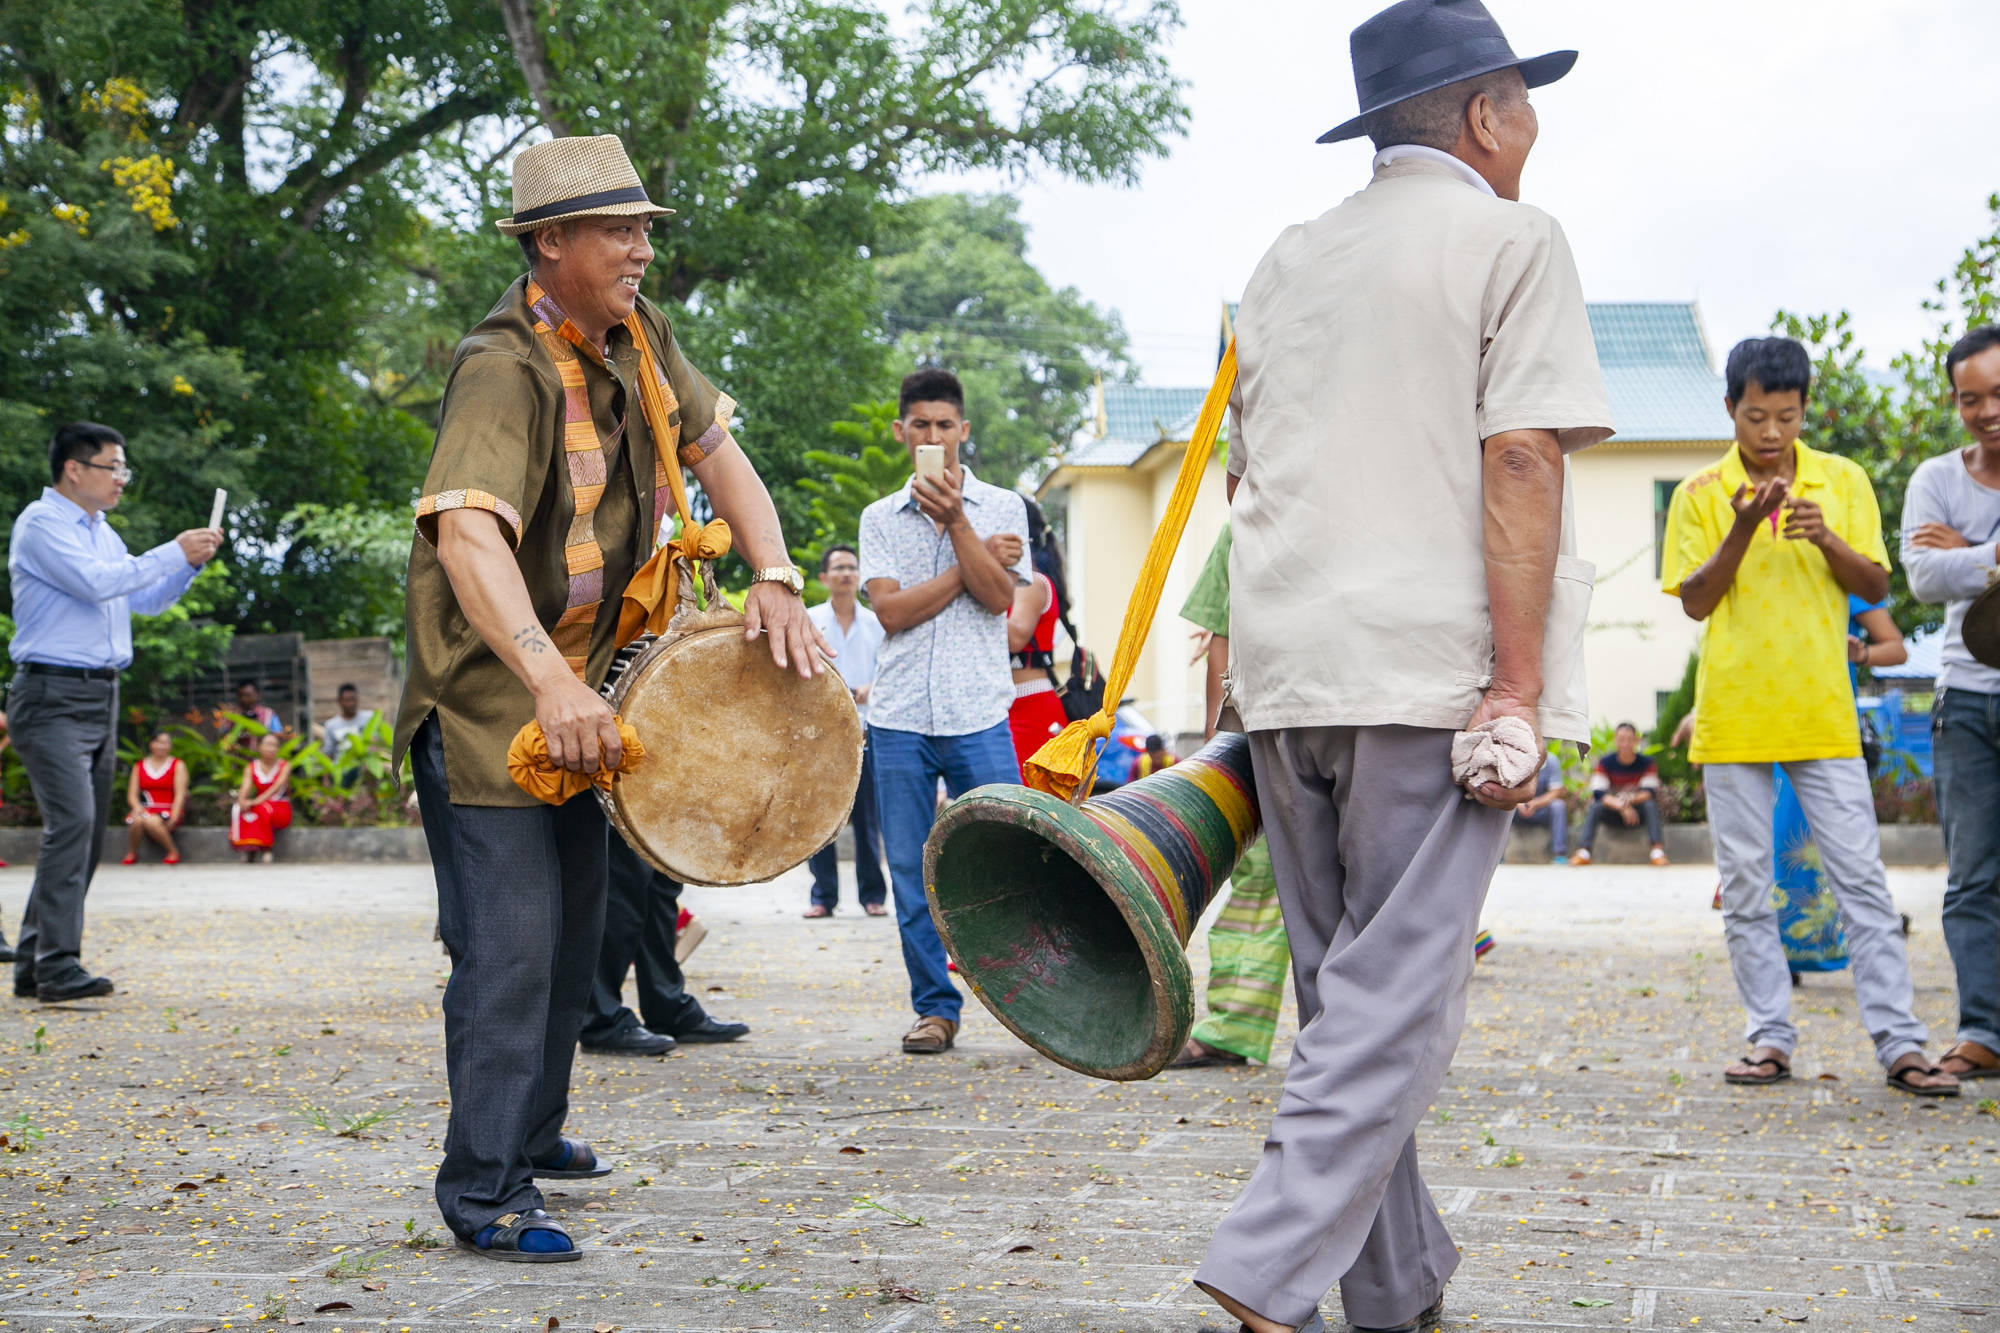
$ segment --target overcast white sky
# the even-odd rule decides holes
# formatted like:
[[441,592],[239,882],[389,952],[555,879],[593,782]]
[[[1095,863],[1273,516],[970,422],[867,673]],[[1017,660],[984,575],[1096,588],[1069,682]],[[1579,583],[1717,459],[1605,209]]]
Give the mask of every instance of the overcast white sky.
[[[1875,365],[1921,340],[1929,326],[1919,303],[1985,225],[1985,198],[2000,187],[2000,125],[1992,60],[1997,0],[1682,0],[1652,6],[1610,0],[1486,0],[1521,56],[1572,46],[1583,54],[1569,77],[1534,93],[1542,129],[1522,193],[1565,225],[1590,300],[1697,299],[1717,358],[1737,339],[1764,332],[1773,310],[1851,310]],[[1052,280],[1122,313],[1147,383],[1206,383],[1213,369],[1219,301],[1235,298],[1280,228],[1323,212],[1367,180],[1367,141],[1316,147],[1314,137],[1356,111],[1346,37],[1379,0],[1182,0],[1186,23],[1172,51],[1175,69],[1190,82],[1191,133],[1133,189],[1032,184],[1020,190],[1034,260]]]

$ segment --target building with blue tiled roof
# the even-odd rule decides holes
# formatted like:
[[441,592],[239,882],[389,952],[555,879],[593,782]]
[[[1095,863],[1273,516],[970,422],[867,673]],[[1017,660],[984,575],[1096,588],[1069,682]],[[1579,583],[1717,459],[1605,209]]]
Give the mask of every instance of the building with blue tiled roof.
[[[1598,585],[1586,651],[1595,719],[1651,725],[1659,698],[1677,686],[1698,628],[1658,589],[1659,545],[1672,486],[1724,453],[1733,437],[1722,404],[1724,387],[1693,302],[1590,303],[1588,310],[1617,436],[1571,459],[1579,554],[1597,566]],[[1086,641],[1103,654],[1113,645],[1143,552],[1161,514],[1207,387],[1106,384],[1099,390],[1093,419],[1042,483],[1040,493],[1064,530],[1076,621]],[[1132,687],[1134,701],[1159,731],[1199,731],[1203,680],[1184,652],[1188,629],[1174,617],[1227,514],[1220,457],[1211,462]],[[1221,337],[1228,338],[1236,307],[1224,306]]]

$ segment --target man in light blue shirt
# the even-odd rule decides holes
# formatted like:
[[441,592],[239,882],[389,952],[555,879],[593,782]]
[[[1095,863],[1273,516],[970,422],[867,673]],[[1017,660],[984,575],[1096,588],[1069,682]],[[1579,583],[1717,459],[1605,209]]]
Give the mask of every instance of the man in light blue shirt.
[[131,478],[121,433],[107,426],[81,421],[60,428],[50,446],[51,485],[21,512],[12,529],[9,560],[16,631],[10,649],[16,668],[8,700],[9,727],[45,822],[34,879],[14,957],[14,994],[56,1003],[112,993],[112,980],[86,972],[80,959],[84,901],[109,816],[118,712],[118,675],[132,660],[130,612],[156,614],[172,605],[223,541],[218,529],[191,529],[135,558],[105,519]]
[[[808,609],[809,618],[836,653],[833,664],[854,697],[865,731],[878,656],[885,634],[875,613],[857,601],[860,566],[855,547],[836,543],[822,553],[819,578],[829,591],[829,600]],[[857,898],[868,916],[886,916],[887,885],[882,869],[871,747],[864,743],[862,771],[852,810]],[[835,912],[838,896],[837,851],[831,843],[809,860],[812,875],[811,904],[804,915],[809,918],[826,918]]]

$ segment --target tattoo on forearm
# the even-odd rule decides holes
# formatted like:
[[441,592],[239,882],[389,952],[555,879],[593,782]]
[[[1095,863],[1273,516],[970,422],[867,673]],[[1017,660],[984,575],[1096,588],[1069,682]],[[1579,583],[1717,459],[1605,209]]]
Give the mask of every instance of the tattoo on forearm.
[[524,653],[541,654],[552,646],[539,624],[535,624],[522,628],[513,635],[513,641],[519,650]]

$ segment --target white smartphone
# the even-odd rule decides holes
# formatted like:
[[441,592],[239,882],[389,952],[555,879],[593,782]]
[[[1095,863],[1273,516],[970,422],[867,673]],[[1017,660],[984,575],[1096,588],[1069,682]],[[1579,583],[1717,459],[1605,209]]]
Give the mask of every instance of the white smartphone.
[[945,469],[943,445],[918,445],[915,454],[915,476],[935,483],[943,481]]

